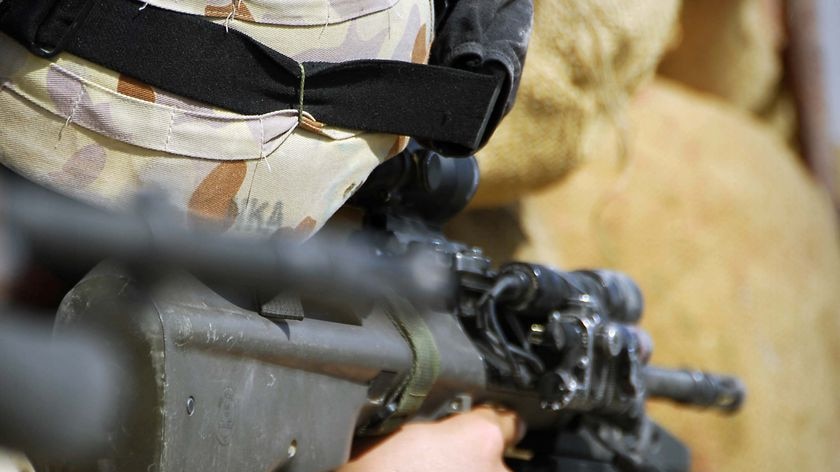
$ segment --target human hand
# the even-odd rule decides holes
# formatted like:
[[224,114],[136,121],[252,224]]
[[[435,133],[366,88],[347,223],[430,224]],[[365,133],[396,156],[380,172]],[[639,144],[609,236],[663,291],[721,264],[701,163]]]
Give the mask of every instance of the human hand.
[[513,413],[483,406],[466,413],[455,415],[434,423],[415,423],[406,425],[374,446],[354,458],[336,472],[496,472],[509,471],[503,461],[502,456],[506,448],[518,442],[522,435],[519,418]]

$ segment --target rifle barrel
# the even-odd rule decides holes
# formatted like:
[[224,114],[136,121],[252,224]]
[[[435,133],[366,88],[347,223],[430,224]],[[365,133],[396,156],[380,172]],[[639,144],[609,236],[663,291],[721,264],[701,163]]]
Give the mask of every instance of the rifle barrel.
[[734,413],[741,407],[746,395],[746,390],[742,382],[735,377],[713,374],[695,370],[679,370],[648,366],[644,369],[644,378],[648,397],[666,399],[680,403],[694,406],[715,408],[727,413]]
[[112,212],[93,207],[24,182],[3,179],[0,209],[5,225],[30,249],[77,263],[94,264],[106,258],[113,258],[143,269],[181,267],[198,274],[232,281],[254,287],[289,290],[343,303],[353,300],[367,301],[392,290],[415,300],[438,299],[452,288],[449,268],[429,258],[416,257],[404,263],[371,257],[370,248],[353,246],[329,237],[318,237],[304,243],[286,238],[263,239],[231,236],[188,228],[178,222],[174,212],[162,205],[145,205],[132,214]]

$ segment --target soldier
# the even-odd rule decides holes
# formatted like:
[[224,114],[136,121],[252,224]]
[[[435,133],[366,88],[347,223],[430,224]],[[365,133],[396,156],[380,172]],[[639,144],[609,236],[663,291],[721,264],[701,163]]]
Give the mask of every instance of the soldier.
[[[498,122],[512,105],[530,33],[532,9],[530,1],[452,2],[436,11],[428,0],[305,0],[288,5],[242,0],[120,0],[112,3],[93,0],[7,0],[0,4],[0,141],[0,161],[32,181],[93,203],[115,208],[126,207],[139,192],[157,191],[182,211],[184,223],[211,222],[221,230],[266,235],[290,230],[305,238],[317,231],[362,183],[376,165],[406,147],[407,133],[449,153],[469,154],[486,142]],[[431,56],[434,63],[445,67],[425,66]]]
[[[291,232],[304,239],[317,231],[354,192],[379,163],[403,150],[410,134],[445,152],[467,154],[486,142],[499,120],[512,106],[530,33],[532,6],[528,0],[436,2],[425,0],[309,0],[283,3],[246,0],[0,0],[0,162],[31,181],[95,204],[116,209],[128,207],[140,192],[161,193],[179,211],[183,224],[209,226],[218,230],[259,235]],[[484,408],[432,425],[411,425],[361,454],[344,471],[382,471],[409,465],[416,470],[502,470],[501,451],[517,438],[515,416]],[[356,69],[338,74],[324,62],[352,64]],[[439,68],[410,68],[407,64],[426,64],[431,59]]]

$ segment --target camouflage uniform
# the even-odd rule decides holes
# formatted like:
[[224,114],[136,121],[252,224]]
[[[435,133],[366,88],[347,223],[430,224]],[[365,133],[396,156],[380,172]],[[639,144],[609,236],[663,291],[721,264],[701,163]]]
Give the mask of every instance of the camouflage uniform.
[[10,451],[0,448],[0,472],[34,472],[34,468],[27,458],[22,455],[22,454]]
[[[178,97],[64,52],[50,61],[35,56],[0,32],[0,158],[4,164],[33,181],[94,203],[116,208],[125,207],[140,190],[161,190],[181,213],[186,224],[210,218],[226,231],[268,234],[290,229],[304,237],[319,229],[365,179],[377,164],[400,151],[407,141],[403,137],[328,127],[307,113],[299,120],[298,110],[279,110],[260,116],[240,115]],[[150,5],[196,15],[240,31],[298,61],[338,62],[363,58],[426,62],[433,32],[433,6],[429,0],[219,0],[149,0]]]

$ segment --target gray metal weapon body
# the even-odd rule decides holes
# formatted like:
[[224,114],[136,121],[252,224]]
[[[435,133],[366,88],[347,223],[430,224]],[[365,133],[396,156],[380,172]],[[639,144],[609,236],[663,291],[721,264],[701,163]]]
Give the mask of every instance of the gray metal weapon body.
[[[406,212],[406,172],[417,172],[420,160],[426,191],[433,186],[450,200],[460,191],[436,181],[435,174],[451,164],[434,157],[419,158],[415,149],[397,170],[400,191],[388,183],[387,202],[368,214],[369,259],[389,262],[378,273],[361,257],[355,280],[346,264],[340,264],[334,292],[314,282],[328,264],[304,248],[285,250],[254,242],[249,249],[206,235],[199,240],[148,221],[110,220],[111,227],[129,238],[108,238],[92,219],[74,218],[58,237],[35,228],[43,218],[6,208],[6,214],[40,245],[82,247],[94,240],[100,246],[81,250],[115,255],[129,264],[102,263],[67,295],[58,313],[56,333],[96,330],[117,354],[110,360],[112,367],[133,379],[116,390],[118,410],[108,437],[108,449],[69,469],[135,471],[236,470],[318,471],[335,469],[347,460],[354,435],[386,433],[407,420],[440,417],[486,402],[516,409],[528,426],[536,459],[517,464],[521,470],[647,470],[680,471],[689,469],[687,449],[644,416],[644,399],[653,395],[733,411],[741,402],[744,390],[735,379],[693,372],[671,371],[645,366],[651,346],[635,325],[642,311],[638,290],[626,277],[611,272],[564,272],[529,264],[510,264],[496,271],[477,249],[445,240],[419,208]],[[233,297],[218,285],[180,271],[148,271],[148,261],[169,260],[212,278],[248,278],[242,283],[276,289],[267,297]],[[312,243],[318,252],[330,252],[331,247]],[[564,445],[575,444],[575,451],[559,451]],[[388,272],[387,267],[410,268],[406,271]],[[424,205],[434,207],[434,199],[424,198]],[[367,196],[381,194],[376,187]]]
[[[311,471],[332,470],[347,460],[353,436],[360,428],[380,425],[394,409],[390,403],[402,380],[415,368],[438,371],[413,417],[436,418],[468,409],[472,404],[489,402],[515,408],[532,431],[563,430],[582,413],[610,418],[607,398],[591,398],[588,390],[577,404],[551,411],[538,389],[522,389],[490,379],[483,356],[457,318],[448,312],[431,309],[412,310],[411,316],[421,317],[437,350],[438,367],[426,359],[421,361],[387,311],[399,307],[382,304],[354,307],[344,313],[314,311],[275,313],[269,316],[235,305],[188,274],[168,277],[149,290],[118,267],[103,263],[70,293],[59,311],[58,330],[65,331],[96,329],[122,353],[119,369],[133,376],[131,391],[120,391],[122,411],[110,438],[113,456],[97,459],[97,467],[108,464],[107,470],[219,470],[272,470]],[[687,470],[687,458],[677,444],[669,443],[671,449],[658,465],[663,470]],[[633,439],[643,423],[611,430],[609,434],[622,433],[622,439]],[[670,439],[663,434],[645,449],[658,450]],[[599,427],[612,424],[606,419]]]

